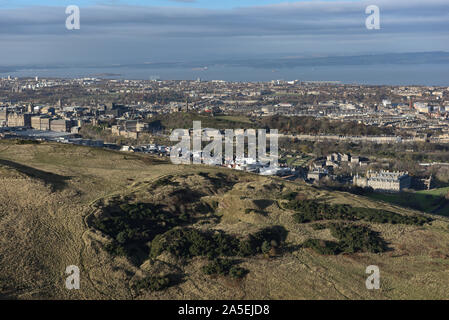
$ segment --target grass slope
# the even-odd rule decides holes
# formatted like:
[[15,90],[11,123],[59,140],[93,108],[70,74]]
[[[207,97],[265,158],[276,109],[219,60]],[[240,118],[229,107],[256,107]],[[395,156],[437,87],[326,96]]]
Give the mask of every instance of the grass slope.
[[[300,196],[328,203],[380,209],[406,215],[416,215],[416,211],[346,193],[330,192],[301,184],[224,169],[202,166],[175,166],[152,157],[77,146],[47,143],[37,145],[17,144],[13,141],[0,141],[0,296],[4,298],[34,299],[43,298],[74,299],[363,299],[449,299],[449,219],[434,216],[434,221],[421,226],[397,224],[362,222],[387,243],[389,250],[380,253],[358,252],[335,255],[322,255],[301,245],[309,239],[337,241],[328,228],[313,228],[314,223],[296,223],[294,217],[295,211],[284,208],[283,194],[294,191]],[[263,244],[263,253],[231,258],[230,262],[216,259],[213,265],[205,256],[191,255],[187,258],[156,250],[156,257],[143,255],[137,262],[125,256],[110,254],[104,247],[113,240],[111,236],[95,228],[91,222],[115,203],[145,203],[162,206],[166,213],[181,214],[184,210],[190,218],[188,227],[198,231],[227,234],[243,241],[251,234],[257,234],[261,229],[282,226],[287,231],[285,242],[278,250],[270,250],[269,244]],[[381,271],[381,289],[373,292],[365,288],[365,268],[370,265],[378,265]],[[81,269],[81,290],[65,290],[65,267],[76,264]],[[236,267],[232,273],[240,277],[229,277],[231,261]],[[200,204],[210,208],[203,212]],[[147,239],[144,232],[138,239]]]
[[379,193],[375,192],[368,195],[370,198],[383,201],[401,206],[429,213],[445,216],[449,216],[449,200],[445,198],[448,188],[442,188],[440,189],[428,190],[424,191],[412,192],[388,193]]

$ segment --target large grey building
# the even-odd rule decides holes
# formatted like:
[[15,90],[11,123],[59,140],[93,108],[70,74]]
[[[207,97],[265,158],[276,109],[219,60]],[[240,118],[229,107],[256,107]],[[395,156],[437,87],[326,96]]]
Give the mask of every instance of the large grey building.
[[362,187],[370,187],[374,189],[374,190],[390,192],[399,192],[406,188],[410,188],[411,182],[411,178],[407,172],[396,172],[382,171],[378,172],[368,171],[366,177],[354,176],[353,179],[353,184]]

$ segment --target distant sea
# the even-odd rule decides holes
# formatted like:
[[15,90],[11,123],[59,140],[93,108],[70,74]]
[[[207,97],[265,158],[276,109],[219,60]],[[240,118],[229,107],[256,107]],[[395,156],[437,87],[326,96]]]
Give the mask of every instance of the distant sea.
[[199,77],[203,80],[220,80],[246,82],[268,81],[275,80],[327,81],[339,81],[346,84],[397,85],[449,86],[449,64],[398,64],[358,65],[316,66],[303,66],[277,69],[258,67],[230,66],[204,66],[204,68],[164,67],[147,68],[135,67],[89,68],[30,69],[24,69],[16,72],[0,73],[3,78],[8,75],[20,77],[53,77],[68,78],[91,77],[118,79],[133,79],[148,80],[158,78],[162,80],[195,80]]

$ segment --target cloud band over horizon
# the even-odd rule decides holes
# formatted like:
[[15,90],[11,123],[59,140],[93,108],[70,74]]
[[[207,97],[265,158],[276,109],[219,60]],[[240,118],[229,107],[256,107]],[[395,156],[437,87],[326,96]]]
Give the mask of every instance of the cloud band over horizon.
[[[417,1],[417,0],[382,1],[307,1],[225,9],[180,7],[176,6],[160,7],[125,5],[98,5],[81,8],[81,30],[68,31],[65,27],[65,7],[41,6],[0,9],[0,42],[2,46],[0,53],[1,65],[66,64],[90,64],[163,62],[238,59],[300,57],[408,52],[449,51],[449,2],[441,0]],[[381,30],[367,30],[365,26],[365,8],[372,4],[379,6],[381,13]]]

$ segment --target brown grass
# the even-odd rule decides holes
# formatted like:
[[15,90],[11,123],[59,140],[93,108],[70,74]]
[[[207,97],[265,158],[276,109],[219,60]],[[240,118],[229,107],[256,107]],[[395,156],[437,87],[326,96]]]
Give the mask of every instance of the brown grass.
[[[46,143],[39,145],[15,145],[2,140],[0,149],[0,297],[29,299],[292,299],[449,299],[449,231],[447,218],[439,218],[431,224],[423,227],[373,224],[372,228],[379,232],[393,250],[382,254],[363,253],[334,256],[323,256],[297,246],[310,237],[332,239],[328,230],[314,230],[309,226],[294,223],[291,212],[281,209],[280,195],[289,190],[297,191],[304,197],[320,198],[330,202],[382,208],[406,214],[415,212],[353,195],[314,189],[306,185],[282,181],[278,179],[211,167],[175,166],[145,155],[127,154],[83,147]],[[202,274],[201,267],[206,262],[201,257],[181,264],[170,256],[154,261],[147,260],[139,267],[120,257],[112,257],[102,249],[109,238],[89,227],[89,217],[100,212],[102,207],[112,201],[140,201],[171,204],[176,207],[182,199],[169,194],[181,188],[197,191],[201,201],[216,205],[219,219],[196,227],[218,229],[241,236],[270,225],[283,225],[289,232],[287,241],[292,250],[285,250],[270,258],[264,256],[243,259],[241,266],[251,271],[243,280],[235,281],[220,277],[213,278]],[[134,292],[131,287],[132,282],[152,273],[157,274],[179,273],[184,275],[177,285],[161,292]],[[76,291],[65,290],[65,267],[72,264],[81,267],[81,289]],[[381,270],[381,290],[371,292],[365,288],[365,268],[369,265],[378,265]],[[155,181],[170,174],[178,184],[155,186]],[[222,187],[217,187],[217,181],[208,179],[198,172],[205,172],[217,179],[216,173],[224,174]],[[245,213],[246,208],[255,212]]]

